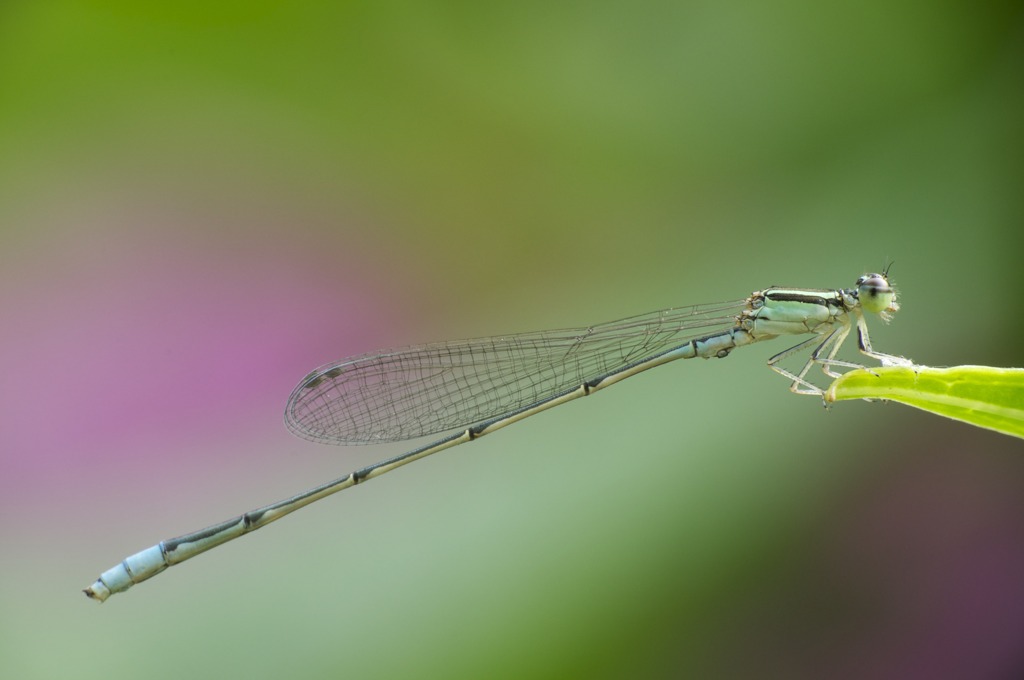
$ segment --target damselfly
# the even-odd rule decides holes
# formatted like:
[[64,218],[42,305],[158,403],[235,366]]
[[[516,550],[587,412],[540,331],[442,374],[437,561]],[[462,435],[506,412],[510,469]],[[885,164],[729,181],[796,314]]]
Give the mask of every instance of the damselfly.
[[[876,352],[871,348],[864,312],[874,313],[886,320],[899,308],[886,272],[861,276],[853,288],[835,290],[768,288],[737,301],[669,309],[585,328],[528,333],[422,345],[364,355],[325,365],[308,374],[291,393],[284,416],[290,431],[305,439],[332,444],[359,444],[391,442],[455,431],[442,439],[203,530],[162,542],[127,558],[101,575],[84,593],[101,601],[196,555],[259,528],[310,503],[456,445],[468,442],[532,415],[609,386],[645,370],[677,359],[726,357],[735,348],[780,336],[812,336],[770,358],[767,365],[791,381],[790,390],[800,394],[823,395],[806,375],[817,364],[829,377],[839,377],[834,368],[858,366],[835,357],[851,330],[856,327],[859,351],[885,365],[906,364],[906,359]],[[796,373],[779,365],[782,360],[810,347],[810,357]]]

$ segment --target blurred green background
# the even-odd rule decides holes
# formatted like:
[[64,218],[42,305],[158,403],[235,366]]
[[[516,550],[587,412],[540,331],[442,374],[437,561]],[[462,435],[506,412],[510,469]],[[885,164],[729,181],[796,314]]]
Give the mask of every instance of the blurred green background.
[[891,325],[872,324],[875,347],[927,364],[1020,366],[1024,152],[1024,17],[1017,3],[877,2],[825,6],[811,1],[715,3],[109,2],[5,2],[0,9],[0,349],[3,353],[0,500],[0,676],[13,678],[208,677],[511,677],[1006,678],[1024,674],[1024,449],[1018,441],[889,404],[849,403],[824,411],[817,400],[793,396],[763,362],[785,345],[752,346],[724,361],[677,363],[319,504],[266,530],[183,565],[98,607],[78,592],[126,554],[344,474],[404,447],[325,448],[290,438],[279,416],[291,387],[313,366],[378,347],[594,323],[660,308],[741,297],[769,285],[841,287],[889,262],[904,306]]

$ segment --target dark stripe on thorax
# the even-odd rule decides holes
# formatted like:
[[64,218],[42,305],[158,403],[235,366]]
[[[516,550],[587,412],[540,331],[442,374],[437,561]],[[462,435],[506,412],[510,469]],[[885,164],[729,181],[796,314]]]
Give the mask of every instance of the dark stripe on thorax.
[[794,291],[767,291],[764,296],[770,300],[780,302],[793,302],[826,306],[841,306],[842,304],[838,295],[827,297],[813,293],[802,293]]

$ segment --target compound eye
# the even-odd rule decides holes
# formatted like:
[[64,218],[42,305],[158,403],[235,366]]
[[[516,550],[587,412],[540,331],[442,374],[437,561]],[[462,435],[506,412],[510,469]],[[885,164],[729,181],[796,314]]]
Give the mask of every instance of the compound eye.
[[872,295],[891,290],[887,280],[882,274],[867,274],[862,276],[858,279],[857,286],[863,292],[867,292]]

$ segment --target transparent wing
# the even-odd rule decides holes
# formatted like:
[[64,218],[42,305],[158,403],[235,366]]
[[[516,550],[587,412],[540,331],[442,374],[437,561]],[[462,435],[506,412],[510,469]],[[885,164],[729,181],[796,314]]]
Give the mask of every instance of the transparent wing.
[[289,396],[285,417],[288,428],[302,438],[323,443],[352,444],[399,441],[462,428],[535,405],[594,380],[613,374],[698,338],[732,327],[748,300],[669,309],[584,328],[544,331],[413,346],[345,359],[318,368],[305,377]]

